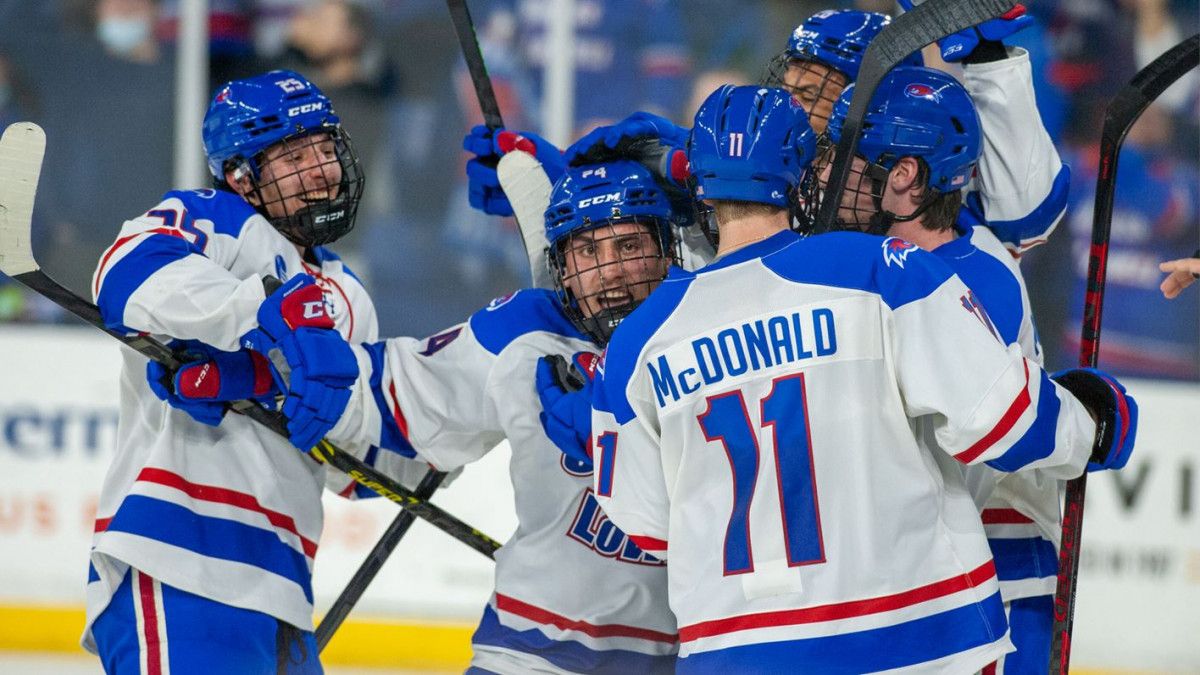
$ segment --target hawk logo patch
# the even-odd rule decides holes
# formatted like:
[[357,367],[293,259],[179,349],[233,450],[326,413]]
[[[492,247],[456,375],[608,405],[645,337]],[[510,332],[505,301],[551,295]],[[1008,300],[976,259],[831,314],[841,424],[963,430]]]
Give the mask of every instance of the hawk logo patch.
[[487,306],[485,311],[495,311],[509,302],[517,294],[515,292],[493,299]]
[[889,237],[882,243],[883,257],[886,265],[891,266],[894,262],[897,267],[902,269],[909,254],[919,248],[915,245],[902,239],[895,237]]

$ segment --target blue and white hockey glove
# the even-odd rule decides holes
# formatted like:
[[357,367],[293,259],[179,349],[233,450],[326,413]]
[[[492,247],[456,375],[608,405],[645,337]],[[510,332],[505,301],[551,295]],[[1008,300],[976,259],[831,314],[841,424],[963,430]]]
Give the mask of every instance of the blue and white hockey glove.
[[552,185],[565,171],[566,165],[560,150],[548,141],[530,132],[515,132],[502,129],[493,130],[483,125],[477,125],[463,139],[463,149],[476,156],[467,162],[466,171],[468,179],[468,198],[471,206],[490,215],[503,216],[513,216],[514,211],[500,183],[497,173],[497,164],[502,156],[514,150],[527,152],[538,160]]
[[[1004,59],[1006,52],[1000,42],[1004,39],[1032,25],[1034,19],[1027,15],[1025,6],[1019,3],[1002,16],[944,38],[938,42],[943,60],[951,63],[966,60],[970,62],[983,62]],[[994,56],[980,59],[976,51],[981,48],[992,52]],[[913,6],[911,0],[898,0],[906,12],[911,10]]]
[[536,372],[535,385],[544,410],[539,417],[546,435],[564,454],[580,463],[583,470],[591,470],[593,465],[591,436],[592,388],[596,355],[589,352],[581,352],[573,358],[574,364],[570,364],[560,355],[545,356],[539,359]]
[[644,165],[658,177],[677,188],[683,188],[689,175],[686,148],[690,131],[675,124],[663,117],[646,112],[636,112],[623,120],[612,125],[596,128],[568,147],[564,154],[569,166],[575,166],[624,159],[631,159]]
[[250,331],[242,339],[242,345],[267,356],[275,382],[287,393],[282,410],[288,419],[289,440],[298,448],[307,452],[336,424],[350,399],[350,388],[358,377],[357,361],[348,343],[335,330],[321,291],[311,276],[301,274],[294,277],[267,297],[256,314],[261,328]]
[[1097,423],[1097,431],[1091,459],[1087,466],[1087,471],[1118,470],[1125,466],[1132,452],[1136,436],[1138,416],[1138,407],[1134,398],[1126,393],[1125,387],[1112,376],[1100,370],[1091,368],[1061,370],[1051,375],[1052,379],[1069,391],[1090,411]]

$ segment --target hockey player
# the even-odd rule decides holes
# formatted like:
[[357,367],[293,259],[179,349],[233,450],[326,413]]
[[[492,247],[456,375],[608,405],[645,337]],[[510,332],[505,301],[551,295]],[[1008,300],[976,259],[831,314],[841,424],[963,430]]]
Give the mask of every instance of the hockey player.
[[[1025,28],[1032,20],[1018,4],[1010,14],[942,40],[942,57],[949,63],[962,63],[962,81],[974,98],[984,131],[985,144],[980,163],[980,175],[966,199],[1008,249],[1017,255],[1045,241],[1065,213],[1070,176],[1042,123],[1034,97],[1029,53],[1022,48],[1008,48],[999,41]],[[855,80],[868,44],[891,20],[886,15],[855,10],[829,10],[817,13],[797,27],[784,50],[769,63],[764,83],[791,90],[807,112],[815,131],[824,132],[833,106],[846,86]],[[919,54],[915,54],[903,65],[923,65]]]
[[[601,513],[592,491],[591,465],[566,459],[543,434],[534,377],[538,358],[554,353],[587,368],[616,325],[659,284],[674,257],[673,230],[678,216],[648,170],[629,160],[568,169],[554,187],[544,216],[549,262],[557,289],[525,289],[494,301],[464,322],[426,339],[396,338],[353,346],[361,374],[339,423],[326,437],[349,450],[377,446],[419,456],[445,472],[477,460],[507,437],[513,452],[510,469],[516,501],[518,530],[496,554],[496,587],[473,638],[472,673],[670,673],[678,646],[675,623],[666,601],[666,573],[661,561],[645,554]],[[530,147],[508,131],[495,152]],[[379,452],[375,466],[388,472],[401,454]],[[487,201],[494,206],[504,200],[494,191]],[[307,394],[300,392],[301,405],[311,403]]]
[[[255,397],[271,402],[278,390],[263,354],[277,348],[292,356],[291,386],[316,399],[345,400],[358,369],[344,340],[376,340],[376,315],[365,289],[336,256],[321,245],[335,241],[353,226],[364,180],[353,147],[328,99],[299,73],[276,71],[224,85],[212,100],[204,121],[203,141],[217,189],[168,192],[160,204],[126,223],[99,262],[94,278],[94,296],[109,327],[174,337],[198,352],[199,362],[172,376],[152,362],[147,383],[147,359],[127,349],[123,353],[117,453],[101,489],[88,576],[84,647],[99,654],[106,672],[321,672],[312,627],[311,571],[322,526],[321,494],[327,469],[251,420],[225,412],[220,400]],[[293,444],[311,448],[331,421],[292,395],[284,404]],[[261,279],[268,274],[289,281],[269,297]],[[349,492],[354,486],[345,476],[328,476],[330,485]]]
[[[851,181],[842,197],[844,226],[899,238],[935,253],[971,290],[962,300],[964,306],[1003,343],[1014,347],[1033,363],[1042,364],[1024,282],[1016,261],[970,208],[961,208],[962,189],[972,173],[981,145],[979,120],[971,98],[963,86],[945,73],[927,68],[904,67],[895,69],[879,84],[865,118]],[[1011,638],[1018,651],[1001,658],[999,672],[1022,673],[1046,672],[1049,661],[1060,520],[1060,482],[1035,471],[1005,474],[982,464],[966,468],[967,483],[979,507],[1011,624]],[[829,127],[832,142],[838,142],[854,89],[852,84],[835,105]],[[926,439],[931,448],[937,439]]]
[[[970,291],[939,259],[902,240],[845,232],[801,239],[789,230],[787,195],[796,187],[796,171],[779,157],[808,125],[784,91],[725,87],[714,93],[698,113],[689,153],[697,194],[713,206],[721,233],[717,261],[693,274],[674,269],[660,287],[617,328],[599,367],[592,435],[596,448],[596,493],[607,515],[647,551],[669,559],[670,601],[680,625],[680,672],[867,672],[915,666],[938,672],[974,672],[1009,650],[1004,613],[989,549],[959,464],[985,464],[1001,470],[1036,469],[1064,479],[1089,468],[1120,468],[1128,459],[1136,429],[1137,407],[1117,382],[1099,371],[1075,370],[1050,378],[1035,363],[1004,349],[963,300]],[[937,447],[920,444],[911,425],[930,430]]]

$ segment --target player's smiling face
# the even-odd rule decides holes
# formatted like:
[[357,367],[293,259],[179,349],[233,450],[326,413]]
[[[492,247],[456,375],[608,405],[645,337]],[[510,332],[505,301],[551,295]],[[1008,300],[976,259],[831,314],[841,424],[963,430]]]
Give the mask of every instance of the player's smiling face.
[[564,244],[563,283],[577,299],[581,313],[587,318],[603,310],[641,303],[664,277],[671,260],[660,251],[658,240],[645,225],[635,222],[612,223],[606,223],[592,229],[572,235]]
[[824,65],[810,61],[795,59],[789,62],[783,77],[783,85],[799,102],[801,106],[809,116],[810,125],[817,134],[824,132],[836,101],[848,83],[848,79],[841,73]]
[[319,132],[305,136],[285,140],[267,149],[260,159],[260,178],[258,182],[265,208],[271,217],[284,217],[295,213],[311,203],[329,201],[337,196],[342,177],[342,168],[337,156],[336,144],[328,133]]

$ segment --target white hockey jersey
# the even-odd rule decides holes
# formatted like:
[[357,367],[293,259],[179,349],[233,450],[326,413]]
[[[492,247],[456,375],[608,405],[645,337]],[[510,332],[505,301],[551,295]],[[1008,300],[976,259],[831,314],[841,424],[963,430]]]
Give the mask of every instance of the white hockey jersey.
[[[475,666],[497,673],[672,673],[678,644],[675,620],[667,605],[666,572],[662,562],[645,554],[601,512],[592,491],[592,472],[567,459],[545,435],[538,417],[542,410],[534,383],[538,358],[554,353],[569,358],[579,352],[595,353],[597,348],[568,321],[552,291],[529,289],[496,300],[462,324],[426,339],[398,338],[356,347],[361,373],[346,413],[327,437],[349,449],[371,444],[386,448],[411,447],[434,466],[447,471],[476,460],[506,437],[512,448],[510,471],[519,523],[517,531],[496,554],[495,590],[473,639]],[[375,466],[387,472],[395,453],[380,452]]]
[[[676,270],[617,330],[602,361],[593,417],[597,495],[609,516],[649,553],[668,557],[670,601],[679,623],[681,672],[866,672],[901,669],[954,673],[975,672],[1011,648],[995,571],[976,507],[964,483],[961,464],[982,463],[1004,470],[1037,468],[1056,478],[1080,474],[1091,449],[1096,426],[1083,406],[1015,350],[1006,350],[962,302],[970,291],[940,260],[906,242],[855,233],[833,233],[802,240],[787,231],[732,253],[695,274]],[[931,425],[939,450],[924,449],[916,440],[916,421]]]
[[[1005,601],[1054,593],[1058,566],[1057,547],[1061,534],[1062,483],[1037,471],[1001,472],[986,465],[966,466],[967,485],[981,510],[981,516],[992,552]],[[958,222],[962,236],[933,250],[972,290],[967,302],[972,313],[993,332],[1002,343],[1015,346],[1033,363],[1042,364],[1042,355],[1033,324],[1028,294],[1016,260],[989,229],[964,210]]]
[[983,143],[977,174],[967,193],[967,204],[987,220],[986,224],[1013,254],[1019,255],[1032,247],[1045,242],[1065,214],[1070,180],[1069,166],[1064,165],[1043,124],[1035,100],[1029,54],[1022,48],[1009,48],[1009,58],[988,63],[964,65],[962,81],[975,103],[981,123]]
[[[130,565],[171,586],[233,606],[261,611],[308,631],[312,628],[311,570],[323,523],[321,492],[328,478],[330,488],[349,495],[354,483],[302,454],[287,441],[244,417],[229,413],[218,427],[204,426],[157,398],[146,383],[146,357],[123,349],[117,453],[101,488],[87,587],[87,621],[82,644],[94,651],[90,630]],[[264,298],[263,275],[285,278],[303,271],[318,278],[338,331],[349,340],[368,341],[377,338],[377,318],[366,290],[334,254],[314,248],[315,261],[303,261],[296,248],[238,196],[224,191],[170,191],[154,209],[124,224],[116,241],[102,256],[94,277],[93,292],[107,324],[119,330],[198,340],[225,350],[237,350],[239,337],[257,325],[256,312]],[[415,483],[421,467],[416,467],[408,482]]]

